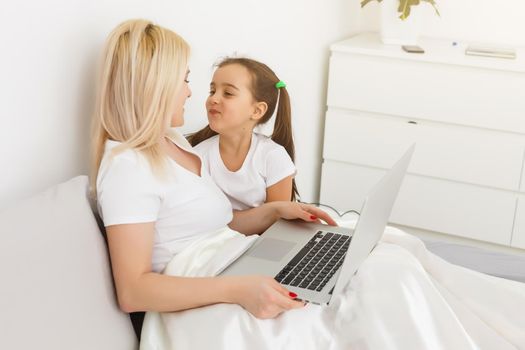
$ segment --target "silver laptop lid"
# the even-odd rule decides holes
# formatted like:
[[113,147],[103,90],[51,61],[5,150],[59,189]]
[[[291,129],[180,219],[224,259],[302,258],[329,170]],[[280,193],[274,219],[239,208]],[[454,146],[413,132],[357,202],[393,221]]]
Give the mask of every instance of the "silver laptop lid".
[[354,231],[353,237],[347,252],[332,294],[333,297],[341,292],[362,263],[370,253],[382,236],[390,215],[402,182],[415,148],[415,144],[413,144],[402,157],[384,176],[375,186],[365,199],[358,222]]

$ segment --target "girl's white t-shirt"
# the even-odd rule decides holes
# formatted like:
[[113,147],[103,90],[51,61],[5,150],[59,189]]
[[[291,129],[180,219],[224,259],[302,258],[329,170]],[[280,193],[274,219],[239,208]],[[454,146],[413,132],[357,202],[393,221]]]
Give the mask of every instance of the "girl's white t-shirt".
[[260,206],[266,201],[266,189],[289,176],[294,176],[296,172],[295,165],[286,151],[283,147],[264,135],[253,133],[249,151],[240,169],[236,171],[231,171],[224,165],[219,150],[219,135],[210,138],[195,146],[195,150],[200,154],[203,161],[205,170],[209,172],[215,182],[227,196],[231,203],[234,210],[243,210]]
[[[152,271],[161,272],[172,257],[198,238],[208,233],[222,229],[232,221],[232,206],[205,169],[201,160],[201,177],[179,165],[172,159],[168,158],[168,170],[165,178],[160,178],[154,174],[147,159],[138,151],[131,149],[126,150],[113,156],[111,150],[121,143],[109,140],[105,144],[105,152],[100,167],[97,179],[97,196],[99,212],[106,226],[137,223],[155,222],[154,244],[152,258]],[[180,147],[191,153],[196,154],[184,137],[174,130],[170,130],[170,139]]]

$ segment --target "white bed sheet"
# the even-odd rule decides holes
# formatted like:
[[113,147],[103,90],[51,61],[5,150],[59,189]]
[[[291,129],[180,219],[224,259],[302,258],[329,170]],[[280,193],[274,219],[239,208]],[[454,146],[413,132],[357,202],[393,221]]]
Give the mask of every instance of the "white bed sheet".
[[[147,313],[142,333],[141,349],[354,349],[525,349],[525,284],[486,275],[451,264],[429,252],[420,239],[388,226],[381,241],[365,261],[344,292],[328,306],[307,305],[302,309],[287,312],[272,320],[258,320],[238,305],[220,304],[180,312],[166,313]],[[166,269],[165,274],[184,276],[212,276],[253,243],[253,237],[245,237],[226,228],[195,243],[172,260]],[[345,226],[352,226],[354,222],[345,222]]]

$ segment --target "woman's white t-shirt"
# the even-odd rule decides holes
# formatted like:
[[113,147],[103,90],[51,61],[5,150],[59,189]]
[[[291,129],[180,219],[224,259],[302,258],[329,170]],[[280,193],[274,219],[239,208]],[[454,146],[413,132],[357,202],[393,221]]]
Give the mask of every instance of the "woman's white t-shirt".
[[[105,152],[100,167],[97,179],[97,196],[99,211],[105,226],[136,223],[155,222],[155,230],[152,260],[152,271],[161,272],[172,257],[202,235],[224,228],[232,219],[232,209],[229,201],[204,169],[201,161],[201,177],[179,165],[172,159],[168,158],[168,169],[166,178],[160,178],[154,174],[147,159],[138,151],[129,149],[113,156],[111,151],[119,142],[108,140],[105,146]],[[195,153],[184,137],[174,130],[170,130],[170,139],[181,148],[191,153]]]
[[244,210],[262,205],[266,200],[266,189],[289,176],[294,176],[296,172],[295,165],[286,151],[283,147],[264,135],[253,133],[249,151],[240,169],[232,172],[224,165],[219,150],[219,135],[210,138],[195,146],[195,150],[201,155],[205,168],[216,183],[227,196],[235,210]]

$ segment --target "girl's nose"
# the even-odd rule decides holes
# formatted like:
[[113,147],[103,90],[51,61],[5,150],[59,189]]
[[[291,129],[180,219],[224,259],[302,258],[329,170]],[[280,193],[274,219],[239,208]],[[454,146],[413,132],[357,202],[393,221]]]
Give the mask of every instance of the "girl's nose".
[[218,99],[216,94],[211,94],[209,97],[209,102],[213,104],[217,104],[218,103]]

